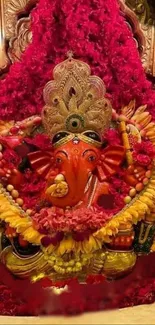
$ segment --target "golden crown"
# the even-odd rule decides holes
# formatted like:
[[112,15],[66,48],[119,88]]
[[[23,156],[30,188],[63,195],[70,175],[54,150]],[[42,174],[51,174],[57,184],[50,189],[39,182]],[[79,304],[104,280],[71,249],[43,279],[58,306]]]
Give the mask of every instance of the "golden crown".
[[54,68],[53,73],[54,80],[48,82],[45,87],[43,92],[44,100],[46,104],[43,109],[42,114],[42,118],[43,124],[48,135],[52,136],[56,133],[63,130],[74,133],[80,133],[86,130],[93,130],[101,133],[108,128],[111,120],[112,108],[110,102],[104,97],[106,90],[103,82],[98,76],[91,76],[91,71],[89,65],[81,61],[74,59],[70,56],[67,60],[63,61]]

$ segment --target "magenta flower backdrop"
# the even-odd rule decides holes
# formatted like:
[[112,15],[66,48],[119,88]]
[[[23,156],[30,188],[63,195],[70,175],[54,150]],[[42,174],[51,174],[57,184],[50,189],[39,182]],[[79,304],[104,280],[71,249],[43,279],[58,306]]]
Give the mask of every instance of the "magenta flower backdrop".
[[144,104],[148,104],[148,109],[155,115],[154,103],[155,93],[152,89],[152,86],[146,79],[135,42],[123,16],[120,12],[117,0],[40,0],[37,6],[33,11],[32,16],[32,23],[33,41],[22,57],[21,62],[15,64],[11,67],[6,79],[1,81],[0,86],[0,106],[1,118],[6,120],[14,118],[21,119],[40,112],[43,105],[42,91],[45,84],[51,77],[54,65],[65,58],[66,53],[71,50],[75,53],[75,57],[88,62],[92,69],[92,73],[98,75],[104,80],[107,90],[109,96],[115,109],[119,109],[124,104],[128,104],[132,97],[136,99],[137,105]]

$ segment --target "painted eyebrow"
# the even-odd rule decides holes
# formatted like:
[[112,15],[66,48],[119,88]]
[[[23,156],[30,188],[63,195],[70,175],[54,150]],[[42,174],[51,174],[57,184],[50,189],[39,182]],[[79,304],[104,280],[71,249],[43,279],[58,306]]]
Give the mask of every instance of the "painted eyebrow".
[[86,149],[82,155],[82,156],[86,156],[84,155],[88,152],[94,153],[95,155],[95,151],[92,149],[87,149],[87,151]]
[[59,150],[57,153],[57,154],[62,153],[67,157],[68,157],[67,153],[62,150]]

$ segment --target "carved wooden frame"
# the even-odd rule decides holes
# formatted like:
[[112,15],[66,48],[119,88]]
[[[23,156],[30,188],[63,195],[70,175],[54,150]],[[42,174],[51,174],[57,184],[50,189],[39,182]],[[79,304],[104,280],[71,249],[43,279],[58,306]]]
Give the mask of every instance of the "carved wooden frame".
[[[29,12],[29,8],[37,2],[37,0],[0,0],[0,74],[1,74],[6,71],[11,62],[9,61],[14,61],[20,58],[16,57],[16,58],[11,54],[11,52],[13,48],[13,41],[15,41],[15,38],[18,38],[19,26],[19,24],[21,28],[21,23],[18,21],[22,21],[23,24],[27,24],[25,23],[29,21],[27,17],[19,19],[19,15],[22,13],[26,13]],[[29,37],[27,41],[31,39]],[[7,51],[7,50],[9,46],[9,51]],[[18,52],[20,52],[19,50],[18,48]],[[22,50],[24,50],[23,47]],[[26,43],[25,46],[27,45]]]
[[127,22],[129,26],[132,30],[133,36],[137,44],[138,49],[141,56],[142,57],[145,50],[146,42],[144,34],[141,28],[141,26],[135,13],[125,4],[125,0],[119,0],[120,6],[121,11],[123,12],[126,18]]
[[140,37],[140,41],[142,45],[142,51],[140,51],[141,56],[141,60],[146,73],[147,74],[153,77],[155,77],[155,20],[152,20],[151,23],[149,21],[145,23],[143,20],[139,23],[138,18],[136,15],[132,10],[127,7],[126,2],[125,0],[119,0],[121,9],[126,15],[128,17],[134,22],[135,29],[133,29],[133,33],[135,37],[135,38]]

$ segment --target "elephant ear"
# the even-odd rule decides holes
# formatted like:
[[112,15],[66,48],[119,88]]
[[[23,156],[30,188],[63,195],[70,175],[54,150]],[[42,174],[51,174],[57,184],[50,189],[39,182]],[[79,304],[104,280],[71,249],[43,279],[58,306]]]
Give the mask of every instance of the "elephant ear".
[[53,166],[53,153],[49,151],[45,152],[39,150],[28,154],[28,158],[32,168],[40,175],[45,178],[48,174],[50,170]]
[[97,166],[98,176],[100,181],[102,182],[106,180],[108,176],[110,176],[114,175],[117,171],[119,167],[125,158],[126,151],[124,147],[119,145],[114,145],[116,146],[109,146],[103,150],[102,150],[100,158]]

